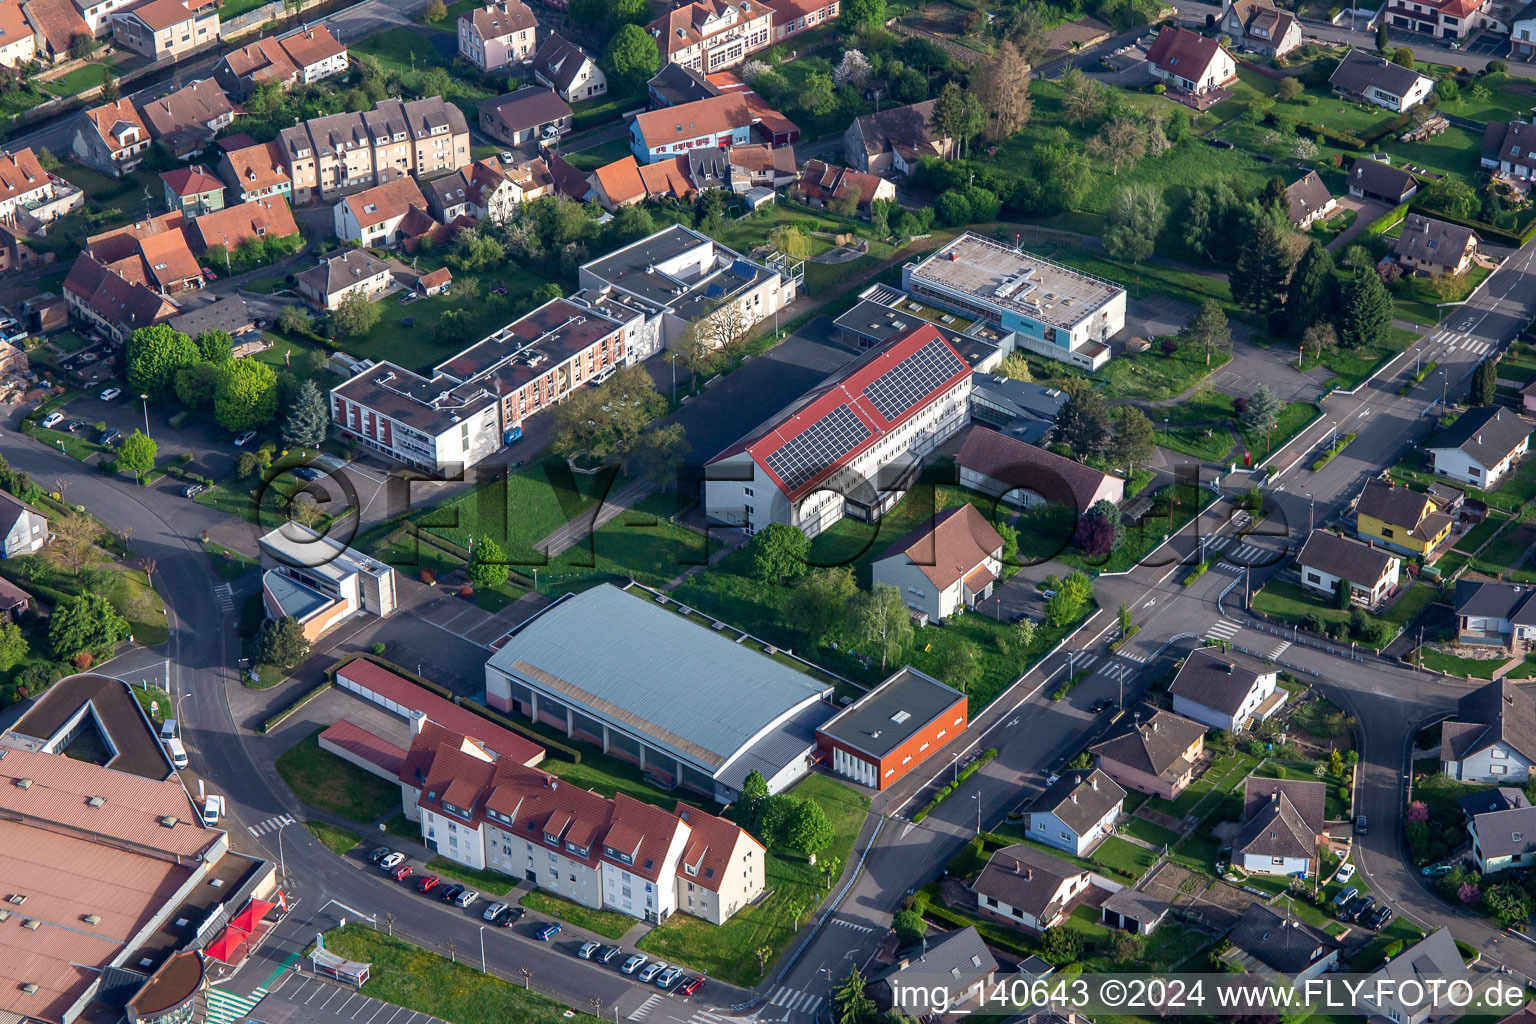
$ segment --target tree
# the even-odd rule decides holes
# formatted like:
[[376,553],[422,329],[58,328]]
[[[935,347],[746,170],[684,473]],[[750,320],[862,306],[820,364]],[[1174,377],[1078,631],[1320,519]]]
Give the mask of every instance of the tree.
[[1256,222],[1252,236],[1243,246],[1228,280],[1233,297],[1243,307],[1265,316],[1275,311],[1282,301],[1284,284],[1291,268],[1288,245],[1273,221],[1269,217],[1259,217]]
[[1414,51],[1408,47],[1399,47],[1394,52],[1392,58],[1392,63],[1411,70],[1414,64]]
[[1122,187],[1113,196],[1102,241],[1105,252],[1112,258],[1133,262],[1142,262],[1152,257],[1156,238],[1163,228],[1168,212],[1160,191],[1147,183]]
[[701,192],[695,202],[695,214],[698,226],[707,231],[717,229],[722,221],[724,206],[724,197],[721,189],[708,189]]
[[1186,329],[1186,333],[1190,340],[1202,346],[1206,356],[1206,365],[1210,364],[1212,350],[1217,347],[1225,348],[1230,344],[1231,332],[1228,319],[1218,303],[1213,299],[1206,298],[1202,303],[1196,314]]
[[116,103],[120,98],[120,80],[115,76],[110,78],[101,86],[98,98],[104,103]]
[[1267,447],[1270,433],[1278,423],[1278,417],[1283,407],[1283,403],[1272,389],[1266,384],[1260,384],[1250,397],[1246,407],[1240,417],[1244,430],[1251,433],[1265,432]]
[[625,24],[614,33],[602,55],[601,64],[606,75],[622,89],[633,89],[656,75],[661,63],[657,42],[643,27],[633,24]]
[[1431,181],[1424,191],[1422,200],[1425,205],[1454,217],[1463,219],[1470,218],[1481,206],[1474,190],[1465,183],[1449,179]]
[[136,478],[141,479],[154,469],[158,446],[152,438],[135,429],[133,433],[124,439],[118,451],[117,461],[120,468],[135,473]]
[[188,336],[163,324],[136,329],[126,343],[127,377],[130,389],[136,392],[147,393],[153,398],[164,398],[171,394],[176,374],[182,368],[196,364],[200,358],[197,347]]
[[1033,104],[1029,93],[1030,63],[1012,41],[1004,40],[999,45],[996,57],[972,71],[971,88],[989,117],[988,136],[995,139],[1005,139],[1026,127],[1032,114]]
[[754,534],[748,546],[755,576],[761,581],[782,584],[785,579],[800,576],[806,572],[810,543],[809,539],[799,527],[783,523],[772,523]]
[[1389,43],[1388,31],[1384,20],[1378,24],[1376,32],[1376,47],[1377,51],[1384,54],[1387,52]]
[[834,84],[840,87],[846,85],[859,89],[863,88],[872,73],[872,69],[868,58],[858,49],[848,49],[844,53],[839,65],[833,72],[832,77]]
[[482,535],[473,540],[467,571],[468,578],[476,587],[491,588],[504,584],[508,579],[510,568],[505,552],[495,540],[487,535]]
[[1333,256],[1314,238],[1303,252],[1297,263],[1288,285],[1285,310],[1292,330],[1303,332],[1311,326],[1332,319],[1336,302],[1336,285]]
[[1066,387],[1069,396],[1057,418],[1057,436],[1081,462],[1092,455],[1103,454],[1110,440],[1109,410],[1104,398],[1078,377]]
[[1202,187],[1191,191],[1183,222],[1183,235],[1186,246],[1205,255],[1211,231],[1212,203],[1210,192]]
[[1010,644],[1022,655],[1026,653],[1033,644],[1037,634],[1038,626],[1032,619],[1022,618],[1014,626],[1010,640]]
[[271,421],[277,409],[277,380],[275,371],[268,365],[253,359],[235,361],[222,374],[214,393],[214,414],[221,426],[230,431],[241,431],[262,426]]
[[30,646],[26,636],[15,622],[4,620],[0,625],[0,672],[8,672],[29,654]]
[[938,196],[934,206],[939,223],[950,227],[963,225],[970,222],[972,217],[970,204],[961,190],[951,189],[945,191]]
[[96,49],[97,41],[92,33],[76,33],[71,37],[68,52],[71,59],[82,60],[88,57]]
[[284,616],[278,619],[265,622],[258,637],[256,654],[258,662],[285,668],[295,667],[309,655],[310,644],[297,620],[291,616]]
[[650,480],[659,486],[666,487],[676,482],[677,470],[690,450],[685,428],[678,422],[641,432],[630,452],[630,470],[634,475]]
[[1507,928],[1524,925],[1530,917],[1531,909],[1529,897],[1518,882],[1505,882],[1488,887],[1484,893],[1484,903],[1498,924]]
[[1107,92],[1102,84],[1090,78],[1074,65],[1070,64],[1058,82],[1063,94],[1063,111],[1068,120],[1075,124],[1081,124],[1098,118],[1105,108]]
[[94,520],[82,513],[54,518],[49,525],[53,537],[45,550],[52,562],[65,572],[78,575],[98,560],[97,542],[101,535],[101,529]]
[[974,642],[964,639],[958,639],[942,653],[939,674],[942,680],[963,693],[968,692],[981,677],[981,652]]
[[797,800],[786,829],[784,845],[810,858],[828,846],[835,837],[835,830],[820,804],[810,799]]
[[1050,927],[1041,932],[1041,954],[1055,966],[1062,966],[1077,959],[1082,954],[1082,940],[1079,933],[1067,927]]
[[853,967],[832,995],[834,1024],[870,1024],[876,1018],[876,1008],[874,1002],[866,992],[865,980],[857,968]]
[[357,337],[367,333],[380,321],[381,313],[377,305],[363,294],[354,292],[347,295],[331,313],[332,322],[339,336],[345,338]]
[[423,19],[430,24],[440,23],[447,15],[447,8],[442,0],[431,0],[423,12]]
[[199,334],[195,341],[198,350],[203,360],[210,363],[221,364],[231,360],[234,341],[229,332],[219,329],[208,329]]
[[788,622],[814,645],[819,645],[838,634],[846,623],[849,609],[853,607],[859,592],[850,566],[839,566],[811,570],[801,577],[791,593],[785,612]]
[[303,449],[318,448],[324,441],[329,421],[328,408],[325,396],[312,380],[304,380],[292,401],[282,425],[281,438],[285,447]]
[[1495,360],[1485,358],[1477,365],[1472,378],[1469,399],[1471,405],[1478,406],[1493,404],[1495,398],[1497,374]]
[[912,641],[914,631],[909,611],[904,604],[900,590],[890,584],[875,584],[868,595],[861,601],[857,611],[857,632],[861,640],[878,648],[881,656],[881,672],[885,671],[888,662],[899,657]]
[[1041,191],[1039,212],[1047,214],[1079,208],[1095,185],[1096,179],[1092,164],[1084,153],[1063,143],[1037,143],[1030,151],[1029,159],[1030,175],[1036,180],[1050,183],[1050,187]]
[[921,941],[926,932],[926,925],[921,913],[911,907],[899,911],[893,916],[892,926],[900,946],[904,947],[914,945]]
[[800,259],[809,259],[812,249],[809,236],[795,223],[781,225],[769,233],[768,243],[772,248],[789,256]]
[[1303,91],[1301,83],[1296,77],[1286,77],[1281,81],[1276,93],[1277,100],[1284,102],[1293,102],[1300,97]]
[[309,334],[312,329],[312,320],[308,313],[299,305],[284,305],[279,312],[277,322],[280,329],[286,333]]
[[1087,144],[1086,152],[1102,165],[1108,165],[1113,175],[1118,176],[1120,169],[1133,167],[1146,153],[1146,136],[1142,125],[1130,115],[1115,114]]
[[862,30],[882,27],[886,19],[886,0],[848,0],[840,5],[839,26],[845,33],[854,34]]
[[1003,359],[997,367],[996,372],[999,376],[1025,382],[1032,382],[1033,378],[1027,359],[1021,352],[1015,351]]
[[1317,323],[1307,327],[1303,334],[1302,344],[1304,351],[1311,351],[1316,359],[1321,360],[1323,353],[1337,346],[1338,342],[1337,333],[1330,323]]
[[1093,504],[1083,515],[1079,521],[1076,539],[1078,544],[1088,556],[1098,558],[1107,556],[1120,546],[1124,538],[1124,531],[1118,507],[1104,498]]
[[129,634],[129,626],[105,596],[97,593],[86,592],[75,598],[62,602],[54,608],[49,625],[49,643],[54,658],[60,660],[72,659],[81,652],[103,653]]
[[760,770],[753,769],[744,781],[740,796],[736,804],[738,820],[747,831],[760,836],[759,831],[770,796],[769,787]]
[[1392,322],[1392,299],[1380,278],[1372,269],[1362,268],[1357,270],[1341,287],[1339,318],[1337,324],[1340,343],[1346,348],[1353,349],[1378,343],[1386,337]]
[[1134,464],[1150,458],[1155,448],[1155,431],[1151,421],[1141,409],[1131,405],[1117,406],[1114,412],[1114,431],[1108,454],[1116,464],[1124,466],[1128,479],[1132,472]]

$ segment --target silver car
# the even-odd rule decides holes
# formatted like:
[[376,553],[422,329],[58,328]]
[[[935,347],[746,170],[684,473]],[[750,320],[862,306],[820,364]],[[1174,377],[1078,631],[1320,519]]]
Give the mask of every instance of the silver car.
[[655,984],[662,989],[668,989],[682,976],[682,970],[675,966],[666,968],[655,980]]
[[381,870],[387,872],[396,867],[406,859],[404,854],[400,852],[391,852],[379,861],[378,865]]
[[668,965],[663,962],[657,961],[649,964],[640,971],[637,978],[642,982],[649,983],[653,982],[660,973],[668,969]]
[[466,889],[454,898],[453,904],[461,908],[467,908],[476,902],[479,897],[479,893],[471,889]]
[[490,921],[494,920],[503,910],[507,909],[508,905],[504,902],[494,902],[488,906],[482,915],[483,920]]
[[624,961],[620,968],[622,973],[627,975],[633,974],[647,962],[647,958],[643,955],[638,954],[634,954]]

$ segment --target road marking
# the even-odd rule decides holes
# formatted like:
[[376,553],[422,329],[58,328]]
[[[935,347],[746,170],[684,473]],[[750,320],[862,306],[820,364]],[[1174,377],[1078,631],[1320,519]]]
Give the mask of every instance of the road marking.
[[1219,620],[1206,631],[1206,637],[1216,637],[1220,639],[1228,640],[1243,628],[1240,624],[1223,618]]
[[641,1020],[655,1005],[661,1001],[662,996],[658,994],[653,994],[648,998],[638,1007],[628,1015],[628,1019],[633,1020]]
[[859,933],[871,933],[873,928],[842,919],[836,919],[832,923],[838,926],[846,928]]
[[1284,641],[1271,650],[1269,657],[1273,659],[1277,658],[1282,653],[1291,645],[1291,641]]
[[269,818],[253,826],[248,826],[248,831],[254,836],[260,836],[289,824],[293,823],[294,819],[289,815],[285,814]]
[[234,611],[234,601],[232,584],[225,582],[213,588],[217,602],[222,610],[227,614]]

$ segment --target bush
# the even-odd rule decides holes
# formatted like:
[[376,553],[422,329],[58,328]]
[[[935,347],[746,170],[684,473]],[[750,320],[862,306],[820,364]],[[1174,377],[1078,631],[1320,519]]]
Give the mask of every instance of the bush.
[[469,584],[462,584],[458,593],[461,598],[472,599],[474,596],[475,591],[473,586]]
[[370,646],[371,653],[378,656],[382,656],[385,654],[387,647],[386,643],[382,641],[376,641]]

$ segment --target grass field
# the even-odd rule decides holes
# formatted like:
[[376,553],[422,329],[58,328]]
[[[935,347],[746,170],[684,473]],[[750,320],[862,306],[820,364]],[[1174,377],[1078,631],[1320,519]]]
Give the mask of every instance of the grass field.
[[1470,554],[1474,554],[1491,539],[1494,533],[1507,521],[1507,517],[1496,513],[1490,513],[1484,520],[1473,527],[1460,537],[1453,546],[1455,550]]
[[518,902],[523,906],[558,919],[566,923],[617,941],[639,923],[636,918],[619,912],[596,910],[588,908],[543,890],[533,890],[526,895]]
[[1171,846],[1179,840],[1179,834],[1174,831],[1153,823],[1143,818],[1134,817],[1120,830],[1134,837],[1158,846],[1165,845]]
[[326,934],[326,947],[340,955],[371,964],[370,980],[362,987],[363,994],[455,1024],[599,1024],[599,1018],[570,1010],[558,1002],[461,962],[456,963],[363,925],[351,924]]
[[[755,951],[764,946],[773,951],[767,962],[771,967],[797,932],[796,908],[802,905],[807,916],[826,895],[823,872],[799,855],[776,849],[769,852],[766,885],[774,893],[759,904],[742,909],[719,927],[679,912],[648,933],[638,944],[638,949],[747,988],[763,979]],[[835,830],[835,841],[819,855],[820,862],[835,857],[846,866],[851,862],[854,841],[870,807],[867,797],[822,775],[811,775],[790,791],[796,796],[813,800],[825,811]]]
[[[1294,583],[1282,580],[1271,580],[1252,600],[1252,608],[1288,624],[1300,624],[1309,614],[1317,614],[1328,624],[1346,622],[1350,619],[1350,611],[1337,608],[1331,600],[1311,592]],[[1425,583],[1413,584],[1390,608],[1375,616],[1400,628],[1405,627],[1433,602],[1438,592],[1435,586]]]
[[[586,477],[572,474],[563,460],[552,458],[505,477],[491,481],[457,499],[425,511],[416,521],[417,526],[465,549],[473,537],[490,537],[499,544],[513,564],[542,565],[546,559],[532,545],[587,509],[596,498],[594,491],[606,482],[602,476]],[[611,490],[618,490],[623,484],[615,479]]]
[[[429,73],[436,68],[451,69],[451,63],[428,37],[410,29],[401,27],[374,33],[350,45],[353,54],[366,54],[376,59],[385,70],[397,72],[406,87],[420,95],[437,91],[429,88],[426,80]],[[477,102],[496,96],[495,92],[480,86],[465,76],[449,75],[447,88],[441,92],[442,97],[460,107],[472,123],[478,120]]]
[[1456,677],[1470,677],[1480,679],[1492,679],[1494,672],[1507,660],[1498,658],[1488,659],[1459,658],[1436,651],[1424,649],[1421,656],[1424,667],[1437,671],[1445,672]]
[[321,843],[338,855],[344,855],[362,841],[361,835],[324,822],[306,821],[303,826]]
[[324,729],[318,729],[277,757],[275,766],[295,795],[310,805],[362,824],[370,825],[400,806],[399,785],[389,783],[321,749],[318,745],[318,736]]

